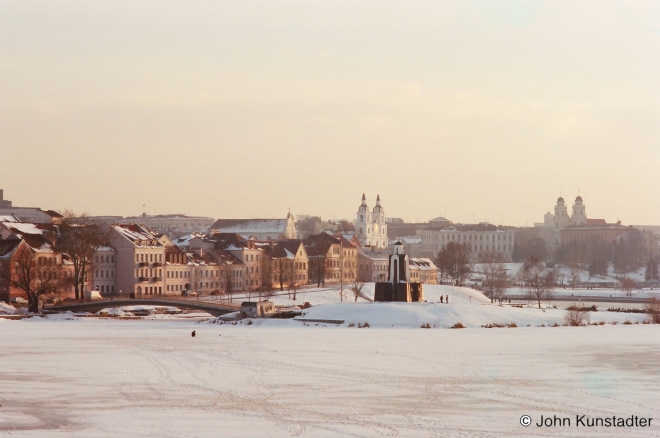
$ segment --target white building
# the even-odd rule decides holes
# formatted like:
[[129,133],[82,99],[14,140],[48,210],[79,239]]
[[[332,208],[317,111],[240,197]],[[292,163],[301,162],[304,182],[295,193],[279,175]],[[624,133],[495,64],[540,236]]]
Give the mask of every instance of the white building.
[[368,248],[358,248],[358,264],[357,277],[359,281],[366,282],[384,282],[388,280],[389,260],[390,252],[384,249],[376,249],[373,247]]
[[235,233],[246,239],[262,241],[292,239],[297,238],[297,232],[295,228],[295,221],[293,215],[289,212],[286,219],[219,219],[214,222],[212,226],[209,234],[226,233]]
[[144,213],[140,216],[134,217],[127,217],[122,219],[116,220],[117,223],[124,224],[136,223],[145,226],[151,230],[159,232],[184,232],[207,231],[213,223],[213,219],[206,217],[188,216],[180,214],[150,215]]
[[475,225],[454,225],[437,229],[425,230],[421,232],[422,242],[422,252],[425,257],[435,259],[440,251],[450,242],[454,242],[467,245],[470,250],[471,262],[477,262],[488,257],[497,257],[506,262],[512,261],[513,251],[515,241],[513,229],[501,228],[494,225],[484,223]]
[[116,294],[116,251],[111,247],[108,246],[98,247],[95,253],[91,270],[91,290],[95,290],[99,292],[103,295],[107,294],[112,295]]
[[369,211],[364,193],[363,194],[361,204],[357,212],[355,224],[356,236],[358,240],[363,247],[373,247],[381,249],[388,249],[387,224],[384,211],[381,205],[379,195],[377,196],[376,205],[370,213]]
[[410,272],[411,282],[430,284],[437,284],[438,276],[438,268],[430,258],[411,257],[409,266]]

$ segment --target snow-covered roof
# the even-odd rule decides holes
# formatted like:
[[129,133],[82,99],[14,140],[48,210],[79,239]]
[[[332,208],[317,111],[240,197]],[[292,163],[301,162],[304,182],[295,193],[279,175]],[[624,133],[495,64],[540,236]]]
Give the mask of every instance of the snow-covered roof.
[[11,214],[9,215],[0,215],[0,222],[9,222],[13,223],[17,222],[21,222],[15,215]]
[[143,226],[135,224],[118,224],[113,226],[118,233],[132,242],[139,245],[156,246],[163,246],[147,228]]
[[389,255],[378,252],[379,253],[374,253],[372,254],[366,251],[361,251],[359,252],[360,256],[361,256],[365,257],[372,261],[378,261],[380,262],[385,261],[389,261]]
[[183,249],[189,247],[190,243],[191,240],[195,238],[204,238],[205,236],[204,234],[196,233],[191,233],[186,235],[171,239],[172,243],[176,246]]
[[44,232],[49,231],[53,231],[52,227],[48,226],[48,224],[44,224],[26,223],[19,222],[17,223],[6,223],[5,225],[7,229],[13,233],[20,235],[30,234],[31,235],[43,235]]
[[421,244],[422,240],[421,236],[417,237],[418,236],[404,236],[406,237],[402,237],[392,240],[389,241],[389,244],[396,244],[397,241],[400,241],[405,244]]
[[129,216],[122,219],[128,221],[132,221],[144,219],[195,219],[214,220],[208,217],[194,216],[189,216],[182,214],[168,214],[154,215],[150,215],[143,213],[142,215],[136,216]]
[[411,267],[415,267],[419,269],[420,270],[437,270],[436,266],[431,259],[427,258],[410,258],[410,263]]
[[211,226],[211,230],[216,231],[220,231],[226,233],[237,233],[243,235],[247,235],[257,233],[285,233],[288,223],[287,219],[219,219]]

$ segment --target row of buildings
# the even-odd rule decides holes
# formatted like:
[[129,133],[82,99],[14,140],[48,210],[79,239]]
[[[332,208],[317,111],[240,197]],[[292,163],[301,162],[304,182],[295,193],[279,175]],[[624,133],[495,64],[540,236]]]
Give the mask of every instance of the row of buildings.
[[[167,234],[154,232],[142,224],[102,224],[95,225],[106,241],[96,248],[85,277],[84,290],[97,290],[105,296],[136,295],[179,295],[186,291],[192,291],[202,294],[226,294],[236,292],[267,291],[309,285],[348,285],[355,282],[384,281],[387,276],[388,248],[363,247],[355,235],[322,233],[303,239],[288,238],[282,235],[272,235],[268,240],[259,240],[245,222],[243,235],[213,228],[207,233],[193,233],[172,240]],[[56,246],[60,231],[57,221],[46,224],[25,223],[14,217],[0,217],[0,272],[13,274],[16,267],[15,255],[22,245],[38,258],[59,267],[59,275],[64,279],[73,277],[73,264],[66,254],[57,251]],[[430,259],[413,258],[411,262],[411,276],[418,282],[437,283],[437,269]],[[4,277],[0,282],[0,301],[23,294]],[[63,295],[73,295],[73,287],[71,282],[62,289]],[[253,226],[259,227],[260,220],[253,220]]]
[[[355,228],[352,233],[324,232],[301,238],[296,228],[294,216],[289,212],[284,219],[216,219],[178,215],[138,216],[129,218],[110,216],[90,218],[104,231],[106,242],[97,248],[86,277],[85,289],[97,290],[103,294],[180,294],[186,290],[205,294],[271,290],[290,286],[346,284],[356,281],[372,282],[387,281],[388,259],[395,243],[400,242],[410,258],[411,276],[413,282],[432,283],[437,282],[437,269],[432,260],[451,242],[468,245],[473,262],[493,257],[512,262],[515,247],[535,238],[543,239],[551,251],[566,243],[599,239],[613,243],[631,228],[587,217],[584,202],[580,196],[576,197],[571,216],[563,198],[558,198],[554,214],[546,214],[544,222],[528,228],[516,228],[483,223],[470,225],[454,224],[441,216],[425,224],[407,224],[387,218],[379,195],[373,209],[369,209],[364,193],[353,221]],[[71,261],[54,248],[63,218],[56,212],[35,208],[13,207],[0,190],[0,272],[11,272],[11,258],[22,244],[39,258],[58,265],[65,279],[71,276]],[[644,242],[652,256],[658,255],[658,238],[652,233],[644,233]],[[5,280],[0,286],[0,300],[16,293]],[[397,234],[409,234],[392,239],[392,231]]]

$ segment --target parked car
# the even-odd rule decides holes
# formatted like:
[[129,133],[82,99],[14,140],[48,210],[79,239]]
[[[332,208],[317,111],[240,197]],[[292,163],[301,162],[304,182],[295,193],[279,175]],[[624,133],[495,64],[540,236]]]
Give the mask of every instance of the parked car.
[[198,296],[197,292],[188,290],[183,290],[181,294],[182,296],[191,297],[196,297]]
[[11,299],[11,303],[18,304],[28,304],[28,300],[24,299],[26,298],[18,297],[14,297],[12,298]]

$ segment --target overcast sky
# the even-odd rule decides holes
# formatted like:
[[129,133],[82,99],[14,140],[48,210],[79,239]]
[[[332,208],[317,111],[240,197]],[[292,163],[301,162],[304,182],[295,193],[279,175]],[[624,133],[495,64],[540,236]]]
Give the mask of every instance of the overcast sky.
[[55,1],[3,0],[0,9],[0,187],[15,205],[121,215],[179,213],[217,217],[283,217],[288,212],[354,219],[363,190],[372,207],[379,192],[387,216],[422,222],[440,215],[456,222],[484,221],[522,226],[540,222],[561,193],[571,205],[579,190],[587,207],[587,216],[631,224],[660,224],[660,1],[642,1],[374,1]]

